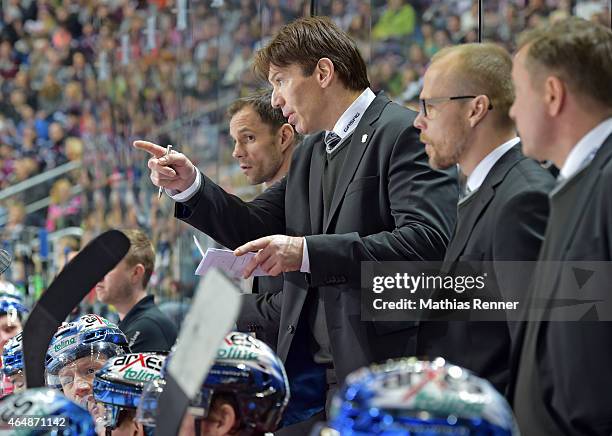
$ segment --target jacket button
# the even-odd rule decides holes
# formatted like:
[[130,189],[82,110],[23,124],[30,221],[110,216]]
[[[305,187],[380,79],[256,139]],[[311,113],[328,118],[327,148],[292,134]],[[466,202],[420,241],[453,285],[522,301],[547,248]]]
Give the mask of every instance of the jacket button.
[[290,325],[287,326],[287,331],[291,334],[293,334],[295,331],[295,326],[290,324]]

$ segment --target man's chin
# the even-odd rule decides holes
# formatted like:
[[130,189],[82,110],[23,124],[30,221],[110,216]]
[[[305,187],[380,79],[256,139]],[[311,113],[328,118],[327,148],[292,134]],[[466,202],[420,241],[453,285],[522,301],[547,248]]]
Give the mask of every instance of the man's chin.
[[522,141],[522,150],[524,155],[528,157],[538,161],[542,161],[549,160],[549,156],[544,156],[538,148],[533,146],[532,144],[528,142]]
[[97,300],[101,302],[102,303],[107,304],[106,298],[107,296],[107,292],[106,294],[105,290],[100,290],[96,289],[95,291]]
[[439,164],[436,158],[435,154],[427,152],[428,158],[428,162],[431,168],[436,169],[440,169]]
[[427,149],[428,161],[430,167],[436,170],[445,170],[449,168],[455,164],[447,160],[442,160],[439,155],[435,153],[432,149]]

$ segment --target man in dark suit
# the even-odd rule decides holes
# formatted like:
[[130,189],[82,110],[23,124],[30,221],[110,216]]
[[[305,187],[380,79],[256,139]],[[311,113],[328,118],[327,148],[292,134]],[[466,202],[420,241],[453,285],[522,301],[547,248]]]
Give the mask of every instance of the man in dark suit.
[[[284,274],[284,291],[267,300],[245,298],[243,311],[258,321],[278,322],[280,326],[277,352],[286,364],[290,382],[316,368],[327,374],[322,386],[307,382],[298,383],[303,388],[312,387],[316,394],[324,396],[351,371],[376,361],[415,354],[414,323],[382,323],[361,321],[360,298],[360,262],[394,260],[441,260],[453,227],[458,190],[455,178],[448,173],[430,169],[416,130],[411,125],[416,113],[391,102],[384,94],[375,95],[370,89],[364,62],[353,41],[326,17],[310,17],[296,20],[282,28],[269,44],[256,55],[255,70],[273,85],[272,105],[280,108],[299,133],[312,133],[294,153],[289,175],[248,204],[228,194],[203,175],[180,152],[163,158],[164,148],[139,140],[134,144],[153,155],[148,164],[153,184],[182,192],[184,202],[177,203],[176,216],[202,230],[226,246],[236,248],[237,255],[260,250],[245,271],[246,276],[258,265],[271,275]],[[302,420],[318,410],[304,406]]]
[[[264,184],[266,189],[282,179],[288,172],[293,152],[297,143],[301,141],[301,137],[286,120],[280,109],[271,106],[271,90],[262,90],[234,101],[228,108],[227,113],[230,118],[230,135],[234,141],[234,149],[232,155],[238,162],[249,184],[253,185]],[[259,339],[276,349],[278,337],[278,324],[268,325],[265,329],[258,322],[239,323],[246,331],[254,334]],[[282,291],[283,285],[283,278],[281,274],[277,276],[261,276],[253,278],[253,294],[274,294]]]
[[[445,256],[444,271],[451,273],[463,270],[455,262],[471,261],[477,271],[482,270],[495,280],[502,300],[513,301],[516,283],[508,283],[507,268],[483,265],[479,262],[518,261],[536,261],[543,238],[549,210],[548,195],[554,184],[554,178],[535,161],[522,155],[513,123],[508,114],[514,95],[511,79],[512,59],[506,50],[494,44],[466,44],[444,49],[436,54],[425,74],[421,100],[421,111],[413,123],[420,131],[433,168],[447,168],[457,163],[466,178],[467,195],[459,203],[457,225]],[[497,321],[453,321],[431,320],[421,322],[418,335],[418,355],[441,356],[453,363],[465,367],[490,380],[503,393],[508,381],[508,365],[512,332],[508,323],[503,320]]]
[[[550,217],[532,288],[533,304],[524,327],[522,344],[513,355],[513,404],[522,435],[612,435],[612,369],[612,326],[608,312],[598,312],[599,305],[585,304],[555,306],[555,300],[574,301],[589,297],[567,273],[572,261],[612,261],[612,59],[612,30],[578,18],[571,18],[524,34],[514,61],[513,75],[517,98],[509,113],[515,119],[526,153],[539,160],[550,160],[560,169],[559,182],[550,195],[551,207]],[[609,300],[609,281],[598,292],[604,291],[604,303]],[[590,280],[598,281],[596,272]],[[546,302],[544,310],[537,304]]]

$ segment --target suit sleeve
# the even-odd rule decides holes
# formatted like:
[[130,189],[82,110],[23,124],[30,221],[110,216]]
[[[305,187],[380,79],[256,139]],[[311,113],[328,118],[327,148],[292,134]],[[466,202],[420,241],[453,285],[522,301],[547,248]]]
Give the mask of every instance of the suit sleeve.
[[249,332],[256,332],[260,330],[270,331],[277,330],[280,323],[280,315],[283,295],[283,291],[275,293],[251,294],[246,294],[242,295],[242,304],[239,316],[237,322],[238,331]]
[[175,210],[175,217],[189,224],[210,236],[222,245],[232,249],[252,240],[268,235],[285,233],[284,201],[286,182],[284,178],[268,189],[251,202],[245,202],[236,196],[229,194],[207,177],[202,174],[202,183],[199,190],[191,199],[184,203],[176,203]]
[[306,237],[311,271],[310,280],[312,286],[343,283],[356,287],[360,286],[360,261],[403,261],[442,260],[456,219],[456,207],[458,196],[458,187],[454,172],[444,172],[433,170],[429,165],[424,146],[419,140],[417,130],[411,126],[401,131],[397,137],[390,154],[388,164],[385,168],[390,211],[394,221],[394,230],[363,236],[358,233],[314,235]]

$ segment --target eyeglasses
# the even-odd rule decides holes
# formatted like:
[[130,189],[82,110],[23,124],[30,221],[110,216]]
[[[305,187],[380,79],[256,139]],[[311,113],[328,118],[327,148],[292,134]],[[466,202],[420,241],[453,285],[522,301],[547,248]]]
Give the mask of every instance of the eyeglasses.
[[[435,105],[443,102],[462,99],[473,99],[479,96],[473,95],[465,96],[441,97],[424,99],[420,99],[420,111],[426,118],[433,119],[433,112],[432,110]],[[489,102],[488,110],[492,110],[493,108],[492,104]]]

